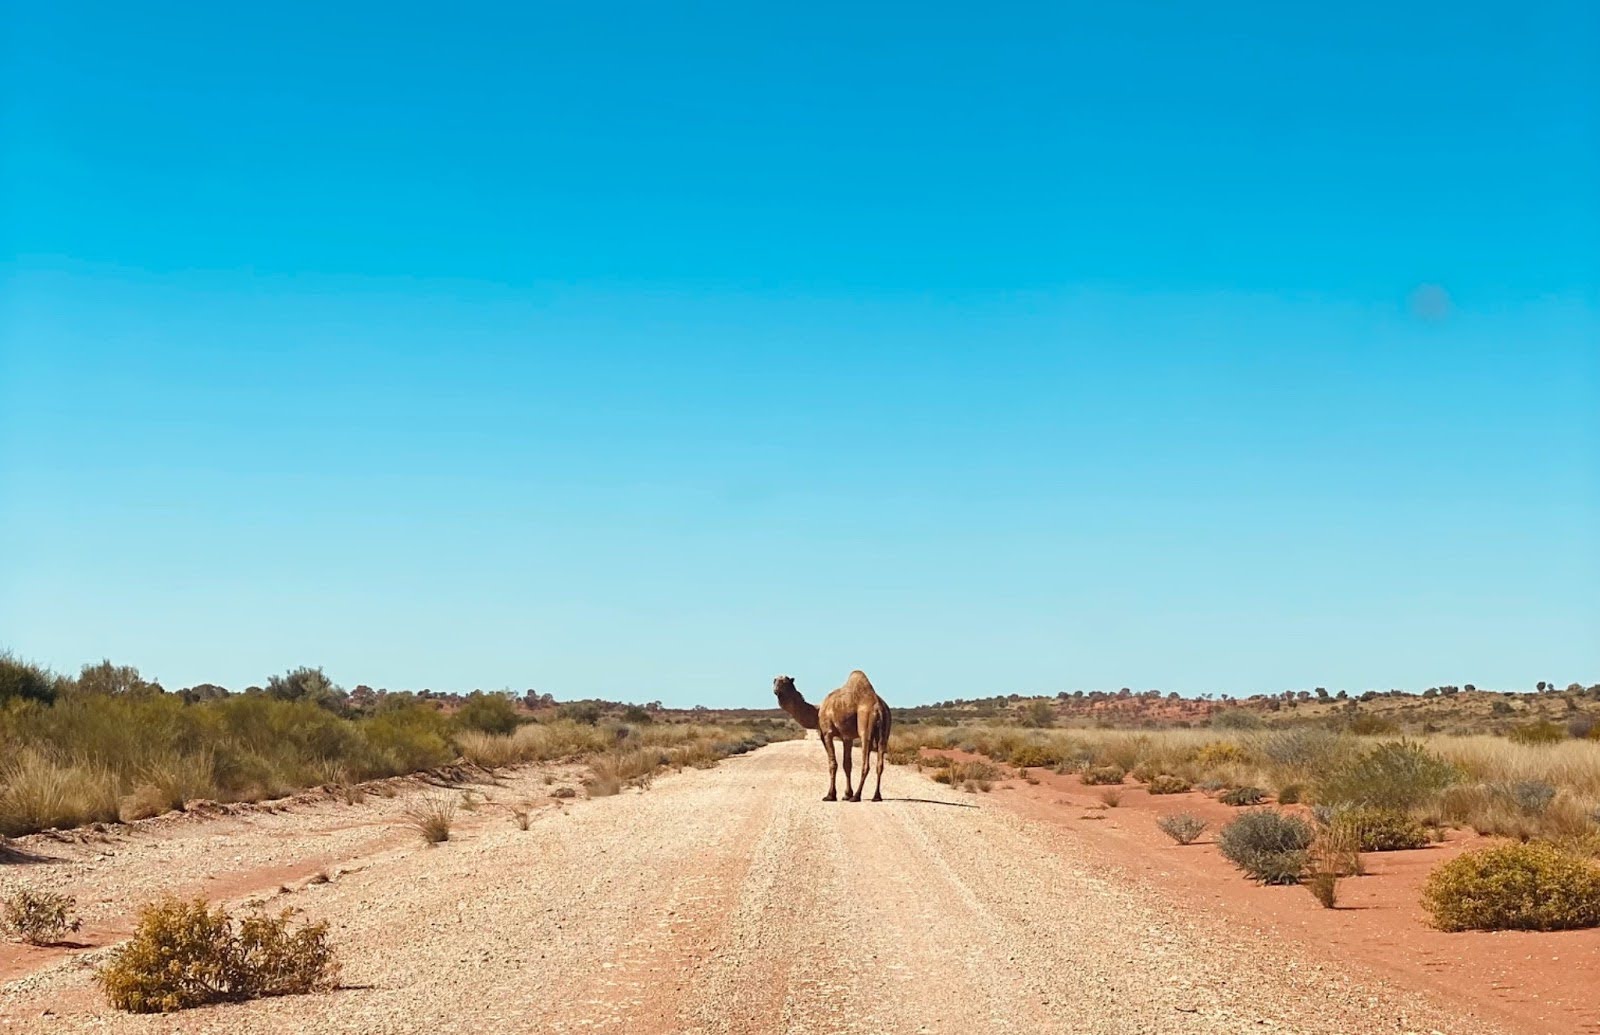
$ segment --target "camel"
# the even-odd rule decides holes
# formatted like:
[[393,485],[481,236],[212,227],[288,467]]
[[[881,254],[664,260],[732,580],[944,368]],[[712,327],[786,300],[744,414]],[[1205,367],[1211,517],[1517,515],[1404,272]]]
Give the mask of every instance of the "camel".
[[[843,760],[846,783],[845,801],[859,802],[872,764],[872,751],[877,751],[875,792],[871,801],[882,802],[881,783],[891,723],[889,706],[879,697],[865,674],[855,669],[843,685],[826,696],[820,707],[809,704],[797,689],[792,677],[780,676],[774,679],[774,691],[780,707],[805,728],[818,730],[829,758],[830,787],[823,801],[837,801],[836,778],[838,763],[835,753],[835,739],[843,740]],[[862,777],[859,786],[852,789],[852,743],[859,738],[862,742]]]

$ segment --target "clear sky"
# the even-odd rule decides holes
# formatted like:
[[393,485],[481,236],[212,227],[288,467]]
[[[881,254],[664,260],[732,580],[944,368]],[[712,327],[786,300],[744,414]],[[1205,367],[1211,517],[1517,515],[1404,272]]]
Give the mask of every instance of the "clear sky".
[[538,689],[565,696],[766,705],[774,673],[821,692],[861,666],[893,704],[996,693],[1127,687],[1196,692],[1600,682],[1600,15],[1591,2],[1192,4],[526,4],[12,5],[5,39],[0,314],[0,645],[60,669],[109,655],[175,687],[208,680],[239,688],[296,664],[320,664],[345,686]]

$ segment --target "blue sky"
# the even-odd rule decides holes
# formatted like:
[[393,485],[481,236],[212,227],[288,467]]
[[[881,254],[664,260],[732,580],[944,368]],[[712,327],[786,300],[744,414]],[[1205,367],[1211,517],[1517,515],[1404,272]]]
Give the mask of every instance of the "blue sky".
[[61,669],[107,655],[176,686],[208,680],[240,688],[297,663],[320,664],[346,686],[528,689],[678,703],[765,704],[778,671],[820,692],[862,666],[893,704],[994,693],[1128,687],[1190,692],[1600,681],[1600,81],[1600,17],[1585,3],[1346,5],[1312,13],[1265,4],[819,5],[325,5],[160,9],[63,3],[16,10],[4,57],[4,220],[0,230],[0,644]]

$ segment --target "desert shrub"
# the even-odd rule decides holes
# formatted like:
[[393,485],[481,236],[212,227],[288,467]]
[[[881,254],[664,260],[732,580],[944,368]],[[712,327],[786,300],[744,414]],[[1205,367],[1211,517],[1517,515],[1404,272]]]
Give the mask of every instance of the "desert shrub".
[[1276,796],[1277,802],[1284,805],[1296,804],[1301,801],[1304,793],[1302,785],[1295,783],[1290,783],[1280,788]]
[[1230,707],[1215,713],[1211,716],[1210,723],[1215,729],[1244,730],[1260,729],[1264,722],[1259,715],[1242,707]]
[[1516,744],[1533,746],[1559,743],[1567,738],[1567,734],[1563,727],[1547,720],[1541,720],[1530,724],[1514,728],[1507,734],[1509,740]]
[[21,660],[8,651],[0,651],[0,706],[9,700],[34,701],[47,704],[55,699],[58,681],[51,673],[39,666]]
[[1338,827],[1341,822],[1355,833],[1360,851],[1381,852],[1422,848],[1431,842],[1421,823],[1409,815],[1395,810],[1366,806],[1361,806],[1338,811],[1330,827]]
[[454,714],[453,720],[458,729],[503,735],[513,732],[521,721],[514,703],[506,694],[474,691]]
[[273,916],[257,913],[236,922],[223,908],[210,909],[202,898],[189,902],[167,899],[143,907],[133,937],[112,955],[96,976],[112,1007],[137,1013],[171,1012],[204,1004],[329,990],[335,987],[340,966],[327,940],[326,923],[305,924],[291,931],[292,910]]
[[1330,804],[1364,805],[1408,811],[1421,806],[1460,777],[1458,770],[1416,742],[1402,740],[1379,744],[1333,770],[1317,786],[1317,801]]
[[1490,789],[1493,794],[1504,799],[1520,811],[1528,815],[1542,815],[1548,810],[1557,793],[1557,788],[1550,784],[1542,781],[1518,781],[1513,783],[1491,785]]
[[441,794],[427,796],[405,808],[404,815],[407,823],[416,829],[425,842],[432,844],[448,841],[458,805],[456,799]]
[[1313,726],[1302,726],[1262,733],[1252,738],[1252,746],[1256,752],[1274,766],[1301,781],[1329,768],[1348,752],[1349,739],[1327,729]]
[[1146,759],[1135,766],[1128,774],[1141,783],[1148,783],[1164,771],[1160,762],[1152,759]]
[[1316,900],[1325,908],[1333,909],[1337,904],[1338,874],[1324,869],[1313,869],[1304,876],[1303,882]]
[[1274,810],[1264,809],[1246,813],[1220,830],[1218,841],[1222,854],[1252,878],[1267,884],[1289,884],[1298,882],[1307,862],[1307,851],[1314,838],[1313,828],[1303,820]]
[[115,774],[107,768],[91,763],[77,763],[57,761],[36,750],[25,748],[0,766],[0,835],[19,835],[57,827],[65,828],[93,822],[112,822],[118,819],[118,786]]
[[1173,815],[1160,817],[1157,821],[1158,827],[1180,845],[1189,845],[1203,833],[1209,825],[1206,821],[1188,813],[1181,813]]
[[1048,699],[1034,699],[1026,703],[1019,712],[1019,722],[1021,726],[1036,728],[1047,728],[1053,726],[1055,721],[1055,709]]
[[1214,741],[1203,746],[1195,753],[1194,762],[1198,765],[1205,768],[1228,765],[1239,765],[1248,761],[1248,753],[1239,744],[1223,741]]
[[1345,727],[1347,732],[1360,736],[1370,736],[1389,735],[1398,732],[1398,726],[1392,720],[1369,714],[1359,714],[1349,720]]
[[1463,854],[1432,871],[1424,885],[1423,903],[1435,926],[1443,930],[1558,930],[1600,926],[1600,867],[1567,854],[1549,844],[1529,843],[1497,846]]
[[1152,752],[1153,738],[1144,734],[1123,734],[1111,736],[1101,743],[1099,750],[1099,760],[1102,767],[1121,769],[1124,775]]
[[1222,794],[1218,799],[1221,803],[1232,806],[1247,806],[1261,803],[1265,798],[1265,793],[1261,788],[1248,786],[1232,789]]
[[80,923],[75,914],[75,901],[72,897],[57,893],[24,889],[0,901],[0,932],[11,938],[35,945],[49,945],[59,943],[66,935],[79,929]]
[[907,765],[919,762],[921,749],[916,747],[896,748],[885,752],[885,759],[888,764],[899,765]]
[[1187,792],[1191,787],[1190,783],[1180,777],[1170,774],[1159,774],[1149,781],[1147,788],[1148,793],[1155,795],[1180,793]]
[[598,724],[603,715],[602,708],[595,702],[572,702],[558,706],[556,715],[559,720],[584,725],[592,726]]
[[1114,808],[1119,806],[1122,800],[1122,790],[1117,787],[1108,787],[1101,790],[1098,795],[1099,799],[1108,807]]
[[1030,767],[1048,767],[1056,765],[1060,760],[1059,755],[1044,744],[1024,744],[1011,751],[1006,760],[1012,765],[1020,769]]
[[457,748],[467,762],[487,768],[497,768],[511,765],[522,760],[522,751],[515,739],[509,735],[487,733],[475,730],[466,730],[455,735],[454,740]]
[[1124,770],[1116,766],[1100,766],[1087,769],[1082,775],[1082,782],[1087,785],[1121,784],[1126,774]]
[[1331,822],[1316,829],[1312,846],[1308,856],[1308,873],[1326,872],[1336,877],[1359,875],[1364,872],[1361,856],[1361,830],[1347,815],[1341,814]]
[[443,765],[451,761],[453,754],[447,741],[448,722],[439,711],[424,704],[413,704],[407,706],[381,710],[355,725],[377,758],[373,764],[378,770],[371,775],[392,775],[423,770]]

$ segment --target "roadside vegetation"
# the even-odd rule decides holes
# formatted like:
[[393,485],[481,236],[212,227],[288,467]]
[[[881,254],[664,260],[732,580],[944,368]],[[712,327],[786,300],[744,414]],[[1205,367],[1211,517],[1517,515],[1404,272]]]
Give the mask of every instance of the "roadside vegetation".
[[202,898],[189,901],[166,899],[143,907],[133,936],[115,950],[96,976],[112,1007],[135,1013],[166,1013],[208,1004],[326,991],[337,986],[340,965],[328,941],[326,923],[292,925],[293,910],[274,915],[259,912],[235,919],[222,906],[212,908]]
[[595,772],[591,794],[643,783],[662,768],[712,765],[717,759],[800,734],[792,722],[763,719],[728,722],[665,721],[658,709],[594,702],[558,705],[546,697],[477,692],[467,695],[373,691],[363,686],[347,693],[315,668],[297,668],[237,694],[209,684],[173,692],[141,677],[137,669],[102,661],[68,678],[0,653],[0,838],[49,829],[143,819],[201,800],[236,802],[280,798],[314,786],[333,786],[356,801],[361,781],[431,770],[460,762],[491,768],[529,762],[570,761],[588,764]]
[[71,896],[40,890],[23,889],[0,901],[0,934],[12,940],[40,946],[57,944],[79,929],[80,923],[76,915],[76,902]]
[[[1401,734],[1392,723],[1317,722],[1264,724],[1242,710],[1209,727],[1129,730],[1054,727],[1032,708],[1024,724],[939,726],[904,724],[893,735],[890,757],[951,770],[945,751],[981,757],[1031,773],[1047,768],[1119,799],[1125,787],[1168,796],[1199,790],[1240,812],[1216,833],[1217,849],[1248,877],[1267,884],[1304,884],[1324,906],[1336,906],[1340,879],[1362,875],[1361,853],[1413,850],[1443,839],[1450,827],[1509,840],[1509,844],[1466,853],[1431,879],[1424,903],[1435,925],[1445,930],[1600,926],[1600,728],[1581,721],[1522,723],[1501,734]],[[1182,845],[1205,828],[1195,817],[1176,814],[1160,819],[1161,829]]]

